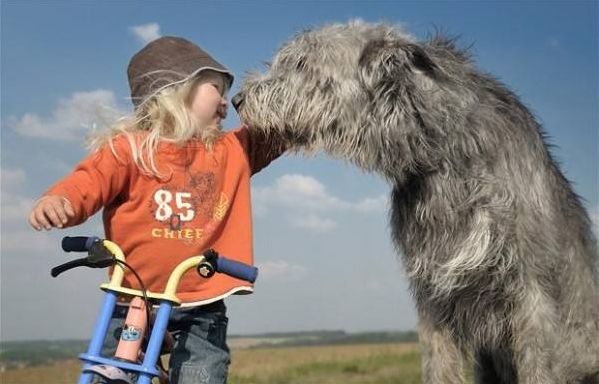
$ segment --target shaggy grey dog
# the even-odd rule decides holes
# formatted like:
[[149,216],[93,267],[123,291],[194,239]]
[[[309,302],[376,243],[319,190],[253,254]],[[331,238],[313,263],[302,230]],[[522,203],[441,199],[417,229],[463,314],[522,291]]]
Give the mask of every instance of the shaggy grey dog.
[[419,314],[419,336],[423,351],[422,373],[425,383],[464,383],[464,362],[473,361],[476,383],[521,383],[532,384],[599,383],[599,291],[596,242],[588,215],[547,149],[542,129],[518,98],[496,79],[476,69],[467,52],[456,47],[453,40],[438,36],[421,43],[394,26],[354,21],[302,32],[281,47],[265,75],[249,74],[233,101],[244,123],[261,132],[281,138],[291,149],[310,152],[321,150],[385,177],[392,186],[390,219],[393,239],[403,258]]

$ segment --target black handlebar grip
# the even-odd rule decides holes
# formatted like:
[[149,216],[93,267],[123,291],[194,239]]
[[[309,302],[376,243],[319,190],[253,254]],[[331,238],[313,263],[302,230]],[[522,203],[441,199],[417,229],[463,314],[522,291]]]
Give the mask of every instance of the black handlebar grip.
[[73,260],[63,264],[55,267],[51,269],[51,275],[52,277],[56,277],[60,274],[66,271],[74,268],[83,266],[87,266],[88,264],[87,258],[81,258],[79,259]]
[[85,252],[89,250],[93,243],[100,240],[98,237],[76,236],[74,237],[67,236],[62,239],[62,249],[66,252]]

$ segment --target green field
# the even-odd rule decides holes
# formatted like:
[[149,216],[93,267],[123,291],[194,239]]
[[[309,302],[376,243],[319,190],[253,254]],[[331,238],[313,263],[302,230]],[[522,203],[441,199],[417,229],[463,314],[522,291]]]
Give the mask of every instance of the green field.
[[[314,383],[325,384],[329,383],[400,384],[420,384],[420,360],[417,343],[379,343],[371,344],[277,347],[245,348],[232,347],[232,364],[230,368],[229,384],[303,384]],[[0,374],[0,383],[5,384],[71,384],[76,382],[80,366],[77,361],[69,360],[47,365],[10,369]]]

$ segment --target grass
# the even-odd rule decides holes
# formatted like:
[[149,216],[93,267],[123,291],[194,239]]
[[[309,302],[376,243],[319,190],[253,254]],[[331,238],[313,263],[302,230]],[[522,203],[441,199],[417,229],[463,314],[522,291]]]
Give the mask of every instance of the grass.
[[409,384],[420,382],[420,359],[417,344],[384,344],[306,347],[253,349],[233,351],[229,383],[234,384],[276,384],[345,383],[384,384],[390,383]]
[[[364,384],[420,384],[420,359],[417,343],[397,343],[393,344],[369,344],[334,346],[281,347],[232,350],[232,363],[229,373],[229,384],[333,384],[357,383]],[[32,367],[21,369],[13,369],[0,373],[0,384],[71,384],[76,383],[80,367],[79,362],[73,360],[46,366]]]
[[81,364],[75,360],[70,360],[50,365],[43,365],[30,367],[19,369],[10,369],[4,372],[0,373],[0,383],[5,384],[40,384],[44,383],[51,384],[72,384],[77,383]]

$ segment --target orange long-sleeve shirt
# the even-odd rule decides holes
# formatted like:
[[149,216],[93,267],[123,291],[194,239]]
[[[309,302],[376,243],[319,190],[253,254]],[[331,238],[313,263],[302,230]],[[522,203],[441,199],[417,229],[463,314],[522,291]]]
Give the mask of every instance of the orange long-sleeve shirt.
[[[161,179],[142,174],[132,159],[129,143],[123,135],[113,140],[116,156],[108,145],[84,159],[72,172],[49,189],[46,195],[64,195],[71,203],[76,214],[66,225],[78,225],[104,206],[103,219],[106,238],[118,244],[124,252],[127,261],[141,277],[147,289],[153,292],[162,292],[171,272],[182,260],[201,253],[211,247],[226,257],[249,264],[253,264],[250,177],[281,154],[282,149],[251,135],[245,127],[224,134],[215,144],[212,151],[207,151],[201,142],[193,140],[182,146],[161,142],[156,155],[158,170],[169,176]],[[184,304],[201,304],[210,302],[234,293],[250,293],[253,288],[251,284],[219,273],[209,279],[203,279],[196,272],[190,271],[183,276],[177,294]],[[123,285],[139,289],[139,285],[133,276],[127,272]]]

